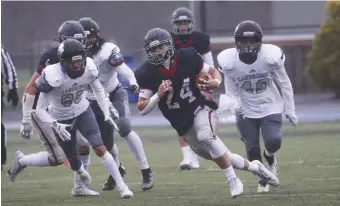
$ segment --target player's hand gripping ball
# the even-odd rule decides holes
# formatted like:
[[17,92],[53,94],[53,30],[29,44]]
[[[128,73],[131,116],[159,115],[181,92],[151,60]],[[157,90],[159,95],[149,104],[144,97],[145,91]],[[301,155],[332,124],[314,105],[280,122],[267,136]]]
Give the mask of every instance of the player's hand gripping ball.
[[213,79],[211,75],[208,73],[207,73],[202,72],[196,75],[196,83],[197,89],[198,87],[201,91],[205,91],[210,89],[209,86],[209,80],[212,80]]

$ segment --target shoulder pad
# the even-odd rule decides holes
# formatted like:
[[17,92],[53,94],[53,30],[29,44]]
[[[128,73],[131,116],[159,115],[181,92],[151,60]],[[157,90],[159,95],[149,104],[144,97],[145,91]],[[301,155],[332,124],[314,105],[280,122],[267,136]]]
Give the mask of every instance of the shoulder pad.
[[120,52],[120,48],[114,44],[110,42],[106,42],[102,45],[101,52],[100,51],[101,55],[101,56],[105,56],[106,58],[110,58],[109,57],[112,53],[119,54]]
[[285,56],[282,49],[275,45],[269,44],[263,44],[261,50],[262,55],[263,55],[266,60],[268,64],[272,65],[276,65],[280,67],[284,65],[285,60]]
[[98,68],[96,64],[94,62],[92,58],[88,57],[86,59],[86,69],[89,73],[92,78],[93,76],[93,79],[97,78],[99,74]]
[[202,41],[210,41],[210,36],[208,34],[201,32],[196,32],[192,34],[196,35],[197,38]]
[[45,78],[49,85],[51,85],[53,87],[57,87],[61,85],[63,78],[64,74],[61,69],[61,67],[59,63],[51,65],[50,65],[46,67],[43,71]]
[[236,58],[235,57],[237,53],[235,48],[232,48],[224,50],[218,54],[217,58],[218,66],[220,71],[223,72],[227,70],[229,70],[233,68],[236,62]]
[[179,58],[184,57],[193,56],[199,53],[197,51],[194,47],[189,47],[187,48],[182,48],[175,51],[178,57]]

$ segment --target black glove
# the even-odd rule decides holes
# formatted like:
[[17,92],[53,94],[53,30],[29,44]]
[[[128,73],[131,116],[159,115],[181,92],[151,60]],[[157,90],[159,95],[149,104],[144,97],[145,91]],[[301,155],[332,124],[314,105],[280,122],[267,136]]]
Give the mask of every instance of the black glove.
[[18,104],[18,99],[19,101],[17,90],[15,87],[14,89],[10,89],[8,92],[7,97],[7,101],[10,103],[12,100],[12,105],[15,106],[19,105]]
[[138,95],[139,93],[139,87],[136,85],[132,85],[124,87],[125,89]]

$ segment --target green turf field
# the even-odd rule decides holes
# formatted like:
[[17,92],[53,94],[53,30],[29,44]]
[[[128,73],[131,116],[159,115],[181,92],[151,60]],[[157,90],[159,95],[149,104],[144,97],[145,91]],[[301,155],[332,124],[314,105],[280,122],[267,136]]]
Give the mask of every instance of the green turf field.
[[[195,206],[220,205],[239,206],[237,205],[265,206],[300,205],[305,206],[318,205],[340,205],[340,122],[326,123],[302,124],[294,130],[289,126],[284,127],[285,136],[283,140],[283,146],[278,155],[280,167],[280,181],[281,185],[270,192],[263,195],[255,194],[257,183],[255,178],[252,174],[241,171],[236,172],[245,183],[245,188],[246,195],[235,199],[230,198],[229,188],[225,182],[223,173],[216,168],[212,162],[201,160],[201,166],[200,170],[181,172],[177,167],[182,158],[174,132],[168,128],[137,128],[136,130],[142,137],[149,163],[155,175],[156,183],[152,191],[142,192],[140,188],[140,183],[141,176],[138,167],[123,140],[117,137],[121,160],[128,172],[125,179],[135,196],[132,200],[121,200],[117,191],[107,192],[100,191],[102,184],[107,176],[98,158],[93,156],[89,172],[93,180],[92,189],[101,192],[101,196],[92,198],[73,198],[70,193],[73,183],[73,174],[68,167],[62,166],[51,168],[26,168],[18,177],[15,183],[9,182],[6,171],[12,159],[12,153],[19,148],[25,153],[36,152],[42,149],[38,140],[23,140],[19,138],[17,132],[10,132],[8,143],[9,154],[8,163],[2,173],[2,205],[22,206],[26,205],[39,206],[57,206],[124,205],[155,205],[159,206],[172,205],[191,205]],[[237,137],[226,136],[230,133],[235,132],[235,128],[231,126],[222,126],[219,134],[231,150],[242,155],[246,154],[242,143]]]

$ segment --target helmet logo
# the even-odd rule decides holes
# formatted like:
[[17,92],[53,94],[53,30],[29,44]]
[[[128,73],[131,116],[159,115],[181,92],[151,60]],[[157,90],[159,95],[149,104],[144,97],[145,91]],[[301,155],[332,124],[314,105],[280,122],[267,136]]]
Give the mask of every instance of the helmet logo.
[[58,51],[59,55],[63,53],[64,51],[64,43],[61,43],[58,48]]
[[83,59],[82,58],[82,56],[81,55],[77,55],[72,57],[72,61],[75,61]]
[[150,44],[150,47],[152,47],[160,44],[161,43],[157,40],[154,41],[153,40]]
[[179,16],[177,20],[188,20],[190,19],[186,16]]
[[243,36],[246,37],[251,37],[255,36],[255,32],[254,32],[246,31],[248,32],[243,32]]

